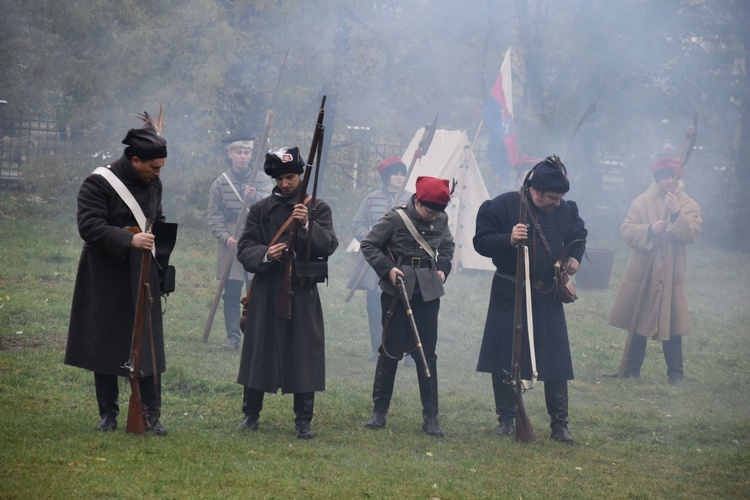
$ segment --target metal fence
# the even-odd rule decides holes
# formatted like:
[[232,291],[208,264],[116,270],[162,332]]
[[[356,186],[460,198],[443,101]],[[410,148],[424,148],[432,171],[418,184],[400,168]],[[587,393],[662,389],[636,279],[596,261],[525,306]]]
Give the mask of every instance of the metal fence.
[[12,113],[7,110],[7,104],[0,100],[0,180],[7,181],[18,180],[21,173],[22,165],[31,158],[42,155],[53,154],[57,155],[69,153],[72,146],[66,131],[53,116],[45,115],[31,116],[18,113]]

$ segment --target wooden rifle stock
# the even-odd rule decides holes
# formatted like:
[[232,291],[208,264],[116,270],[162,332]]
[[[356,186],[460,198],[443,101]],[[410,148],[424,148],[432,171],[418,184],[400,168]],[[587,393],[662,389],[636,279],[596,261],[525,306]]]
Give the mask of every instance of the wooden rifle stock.
[[[276,291],[276,314],[286,319],[291,319],[292,311],[292,276],[299,223],[297,219],[293,219],[289,227],[290,235],[287,246],[280,259],[282,267],[281,279]],[[297,204],[304,204],[307,190],[312,172],[311,172],[315,157],[319,149],[319,142],[322,141],[326,95],[322,99],[303,178],[299,191]]]
[[[222,272],[214,297],[204,330],[202,338],[202,343],[206,344],[208,340],[225,284],[228,279],[234,261],[236,257],[236,248],[228,250],[225,261],[223,265]],[[243,203],[238,215],[232,235],[235,239],[239,239],[245,220],[243,216],[247,212],[250,198],[243,195]],[[258,154],[255,158],[252,171],[248,183],[250,186],[254,186],[265,156],[264,154]],[[268,139],[270,130],[275,114],[272,110],[268,110],[266,116],[264,130],[261,139],[260,144],[266,145]]]
[[397,285],[397,290],[401,297],[413,335],[415,344],[420,357],[426,378],[430,378],[431,376],[421,341],[416,324],[404,281],[402,277],[397,275],[396,279]]
[[[126,433],[144,435],[146,432],[143,406],[140,391],[139,383],[142,377],[140,369],[140,361],[144,318],[151,313],[150,301],[151,303],[150,281],[149,283],[151,254],[150,250],[143,250],[135,314],[129,359],[123,366],[128,372],[131,390],[126,428]],[[150,232],[150,221],[146,222]]]
[[[521,372],[522,349],[524,328],[523,310],[524,306],[524,286],[529,286],[529,280],[525,273],[525,256],[524,247],[527,242],[523,241],[518,243],[516,275],[513,342],[512,363],[512,371],[509,381],[514,391],[516,402],[515,431],[515,440],[522,442],[532,442],[537,440],[523,402],[523,388]],[[519,223],[526,224],[527,190],[525,184],[521,191]]]

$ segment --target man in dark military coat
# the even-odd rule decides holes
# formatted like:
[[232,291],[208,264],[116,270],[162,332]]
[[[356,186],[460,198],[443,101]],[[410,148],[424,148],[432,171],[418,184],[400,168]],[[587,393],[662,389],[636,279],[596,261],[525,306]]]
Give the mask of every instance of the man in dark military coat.
[[[252,205],[239,241],[237,258],[247,271],[253,273],[239,372],[237,382],[244,386],[242,410],[245,416],[238,429],[256,430],[265,393],[294,393],[295,433],[300,440],[313,438],[310,424],[313,416],[315,392],[325,390],[324,320],[316,282],[325,279],[325,275],[318,274],[320,261],[332,255],[338,245],[333,226],[331,208],[319,198],[309,210],[305,203],[298,203],[305,163],[300,157],[297,147],[267,153],[263,170],[277,182],[270,196]],[[299,230],[294,251],[296,258],[292,274],[292,311],[290,320],[278,315],[276,309],[276,295],[282,279],[282,266],[280,260],[290,241],[290,230],[284,230],[275,242],[274,237],[290,217],[298,221]],[[296,278],[304,267],[309,241],[310,261],[305,279]]]
[[[93,173],[84,180],[78,195],[77,221],[79,233],[84,242],[75,284],[65,358],[66,364],[93,371],[96,395],[101,420],[94,429],[101,431],[113,431],[117,429],[118,401],[118,376],[129,376],[122,366],[129,361],[143,252],[153,250],[155,242],[154,235],[143,231],[135,234],[127,229],[139,226],[135,215],[104,175]],[[140,207],[145,218],[153,222],[163,222],[161,170],[165,165],[167,154],[166,141],[150,122],[143,127],[130,130],[122,142],[127,145],[122,156],[107,168],[122,182]],[[159,421],[160,405],[160,374],[166,369],[157,265],[152,261],[150,268],[150,288],[155,297],[150,312],[150,324],[144,324],[140,366],[143,376],[139,384],[146,415],[146,430],[162,436],[167,432]],[[149,328],[153,334],[153,353],[151,347]],[[157,373],[153,371],[154,359]]]
[[[551,156],[536,165],[525,180],[522,189],[505,193],[483,203],[478,211],[476,229],[473,244],[478,253],[492,259],[497,271],[493,280],[490,301],[478,363],[477,371],[491,373],[497,414],[499,423],[496,433],[510,436],[514,435],[515,396],[508,377],[512,370],[512,356],[515,289],[510,293],[502,275],[515,277],[519,241],[525,240],[529,247],[531,280],[534,285],[531,290],[535,348],[538,379],[544,382],[545,401],[551,420],[551,439],[571,444],[573,440],[568,428],[568,394],[567,381],[574,379],[567,327],[562,302],[555,292],[553,262],[544,248],[539,231],[534,228],[533,217],[535,217],[555,257],[559,256],[567,245],[576,240],[582,240],[582,244],[575,247],[564,265],[565,271],[572,276],[577,270],[584,250],[587,233],[575,202],[562,199],[570,189],[565,167],[556,156]],[[530,354],[526,331],[523,340],[522,379],[532,380]],[[527,196],[528,226],[519,222],[521,196]]]

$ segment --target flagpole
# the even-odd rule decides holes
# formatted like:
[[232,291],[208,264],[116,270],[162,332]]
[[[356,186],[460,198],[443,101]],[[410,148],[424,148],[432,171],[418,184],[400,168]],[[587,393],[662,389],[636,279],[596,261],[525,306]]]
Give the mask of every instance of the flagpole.
[[472,141],[471,146],[472,152],[474,149],[474,147],[479,134],[482,128],[483,124],[483,120],[480,120],[478,128]]

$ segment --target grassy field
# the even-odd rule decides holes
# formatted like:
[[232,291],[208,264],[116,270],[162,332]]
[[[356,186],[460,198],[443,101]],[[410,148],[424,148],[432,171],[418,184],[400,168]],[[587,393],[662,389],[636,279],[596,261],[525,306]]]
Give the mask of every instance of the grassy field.
[[690,256],[690,301],[694,330],[684,341],[686,376],[683,386],[668,386],[660,346],[651,342],[640,380],[612,380],[600,375],[617,370],[626,334],[606,325],[606,319],[628,252],[618,241],[593,243],[618,250],[609,290],[581,290],[579,301],[567,307],[576,380],[570,384],[571,430],[579,445],[567,446],[550,441],[542,387],[525,394],[526,405],[540,440],[528,445],[496,437],[490,378],[474,371],[487,307],[490,276],[483,273],[452,274],[441,307],[438,349],[441,417],[445,440],[422,435],[415,369],[400,369],[386,431],[366,431],[374,364],[368,363],[369,347],[363,292],[344,305],[346,274],[352,258],[341,250],[332,258],[330,286],[321,288],[327,326],[327,391],[316,396],[315,439],[307,443],[295,439],[291,396],[268,396],[258,432],[242,433],[234,429],[241,418],[241,386],[235,383],[240,353],[219,350],[224,334],[220,312],[207,346],[200,341],[214,291],[214,243],[207,231],[182,230],[172,261],[178,269],[178,290],[169,299],[164,317],[168,368],[164,376],[163,421],[170,433],[165,439],[125,435],[128,388],[122,381],[120,426],[116,433],[101,434],[91,431],[98,419],[91,373],[62,365],[71,295],[81,245],[71,216],[23,218],[0,217],[0,470],[0,498],[357,498],[735,498],[750,497],[750,361],[747,255],[716,250],[704,242],[693,245]]

